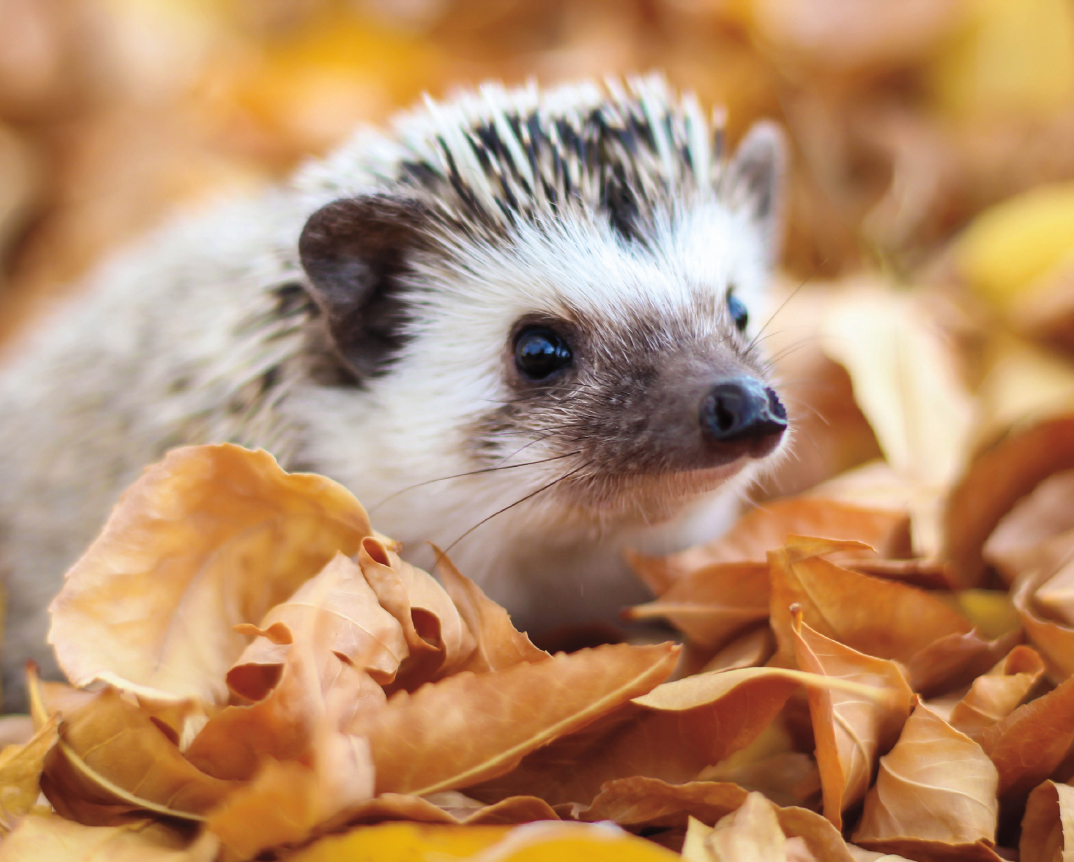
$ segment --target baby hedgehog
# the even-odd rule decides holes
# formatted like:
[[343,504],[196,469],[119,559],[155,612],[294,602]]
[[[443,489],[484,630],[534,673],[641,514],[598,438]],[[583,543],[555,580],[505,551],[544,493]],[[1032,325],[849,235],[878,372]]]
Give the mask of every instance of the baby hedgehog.
[[7,707],[23,704],[22,667],[28,657],[56,673],[46,638],[48,605],[66,570],[93,538],[121,491],[170,447],[218,440],[267,448],[290,470],[315,471],[341,481],[372,511],[374,523],[427,566],[432,540],[532,633],[593,618],[613,618],[622,605],[642,597],[621,556],[627,546],[666,552],[711,537],[729,525],[742,490],[786,448],[788,421],[757,345],[755,324],[779,244],[779,195],[785,159],[780,132],[768,122],[753,126],[731,158],[724,158],[721,122],[707,122],[694,97],[674,95],[658,76],[628,82],[508,89],[492,84],[398,116],[390,133],[363,130],[336,152],[300,171],[293,184],[168,226],[97,273],[90,288],[10,350],[0,381],[0,564],[9,603],[1,655]]

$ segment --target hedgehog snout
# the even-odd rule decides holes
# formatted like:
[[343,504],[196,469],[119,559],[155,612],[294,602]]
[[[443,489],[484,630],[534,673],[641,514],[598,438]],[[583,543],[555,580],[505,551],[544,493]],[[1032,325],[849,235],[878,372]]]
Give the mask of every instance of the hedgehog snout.
[[742,449],[743,453],[756,458],[765,456],[775,449],[787,427],[787,414],[775,391],[754,378],[744,376],[717,383],[702,399],[699,416],[703,435],[707,441],[721,449],[726,448]]

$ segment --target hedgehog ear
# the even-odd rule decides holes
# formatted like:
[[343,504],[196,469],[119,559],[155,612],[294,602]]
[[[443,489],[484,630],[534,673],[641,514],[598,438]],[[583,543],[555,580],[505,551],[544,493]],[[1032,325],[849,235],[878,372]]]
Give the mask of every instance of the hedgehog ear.
[[735,206],[747,212],[759,229],[768,254],[767,263],[771,266],[777,261],[781,250],[783,188],[786,179],[788,158],[786,139],[780,127],[771,121],[760,121],[753,125],[742,140],[729,166],[725,181],[727,198]]
[[407,318],[406,303],[402,296],[400,278],[409,268],[411,252],[426,245],[423,227],[428,213],[419,203],[403,198],[379,194],[337,200],[316,211],[308,220],[297,243],[301,262],[309,278],[312,296],[324,314],[336,351],[360,380],[384,371],[406,339],[403,331]]

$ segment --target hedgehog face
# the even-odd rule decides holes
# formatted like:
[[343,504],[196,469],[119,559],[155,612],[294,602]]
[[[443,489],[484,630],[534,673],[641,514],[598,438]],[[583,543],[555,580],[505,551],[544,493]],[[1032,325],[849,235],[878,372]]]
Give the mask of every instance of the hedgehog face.
[[654,106],[605,100],[588,118],[509,117],[475,121],[463,143],[432,136],[427,161],[405,161],[395,189],[334,201],[311,217],[300,242],[301,257],[337,355],[376,403],[378,434],[404,428],[418,405],[433,424],[419,435],[427,458],[405,455],[392,460],[415,464],[398,488],[440,478],[422,474],[422,463],[456,466],[456,479],[493,504],[529,501],[593,514],[597,521],[626,516],[652,521],[673,517],[692,498],[755,472],[784,446],[788,418],[756,348],[758,313],[777,247],[782,151],[780,135],[768,124],[755,127],[728,164],[703,146],[691,108],[662,103],[666,121],[651,123]]

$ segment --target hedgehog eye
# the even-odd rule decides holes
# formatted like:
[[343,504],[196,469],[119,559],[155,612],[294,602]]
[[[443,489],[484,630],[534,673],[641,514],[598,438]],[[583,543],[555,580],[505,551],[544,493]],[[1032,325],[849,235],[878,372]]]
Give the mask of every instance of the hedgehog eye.
[[569,366],[572,361],[572,353],[570,347],[563,337],[550,328],[542,326],[531,326],[521,330],[515,338],[515,360],[517,369],[524,378],[534,381],[544,380]]
[[739,332],[744,332],[748,324],[749,317],[747,308],[743,302],[734,294],[733,289],[729,289],[727,296],[727,304],[730,315],[736,327]]

